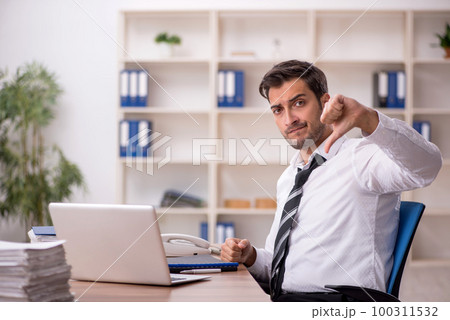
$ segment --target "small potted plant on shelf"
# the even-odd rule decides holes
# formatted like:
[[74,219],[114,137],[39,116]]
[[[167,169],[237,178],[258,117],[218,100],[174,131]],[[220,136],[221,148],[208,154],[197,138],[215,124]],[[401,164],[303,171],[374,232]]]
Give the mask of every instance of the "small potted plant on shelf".
[[450,58],[450,26],[448,22],[446,25],[446,31],[445,33],[441,35],[436,33],[436,36],[439,38],[440,42],[440,46],[446,51],[446,55],[445,58]]
[[160,32],[155,38],[155,42],[159,45],[160,49],[160,53],[161,57],[167,58],[173,56],[173,49],[175,45],[180,45],[181,43],[181,38],[177,35],[173,35],[169,36],[167,32]]

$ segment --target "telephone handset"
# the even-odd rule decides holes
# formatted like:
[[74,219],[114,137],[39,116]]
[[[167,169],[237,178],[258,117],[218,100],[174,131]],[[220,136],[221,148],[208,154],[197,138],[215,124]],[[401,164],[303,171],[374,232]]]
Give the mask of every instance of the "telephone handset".
[[164,246],[165,252],[167,257],[184,256],[206,254],[211,254],[210,243],[203,239],[194,236],[182,234],[177,234],[161,234],[161,238]]

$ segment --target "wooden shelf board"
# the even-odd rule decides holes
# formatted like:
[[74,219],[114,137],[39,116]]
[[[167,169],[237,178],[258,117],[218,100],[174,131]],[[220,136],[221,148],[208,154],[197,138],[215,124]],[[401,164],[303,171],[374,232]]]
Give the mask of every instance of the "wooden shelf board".
[[207,215],[208,213],[208,208],[186,208],[174,207],[170,208],[162,207],[160,208],[156,208],[156,212],[158,215],[167,214],[177,214],[190,215],[188,214],[195,215]]
[[124,115],[127,114],[184,114],[188,113],[193,114],[203,114],[208,115],[210,110],[204,109],[187,109],[183,110],[180,108],[166,107],[150,106],[145,107],[119,107],[119,113]]
[[422,115],[450,115],[450,106],[449,109],[439,108],[414,108],[413,110],[413,114]]
[[360,60],[332,59],[322,59],[316,60],[319,58],[315,58],[314,61],[316,61],[315,64],[343,64],[347,65],[352,64],[356,65],[367,64],[369,65],[374,64],[376,65],[381,64],[405,64],[405,60],[392,60],[388,59],[384,60]]
[[404,116],[406,112],[404,108],[373,108],[376,110],[386,115],[391,116],[395,116],[397,115],[402,116],[402,115]]
[[413,64],[443,64],[445,65],[450,64],[450,59],[440,58],[415,58],[412,60]]
[[137,64],[135,63],[144,64],[198,64],[209,64],[210,60],[207,58],[184,57],[162,58],[146,58],[128,57],[124,57],[119,61],[122,63],[132,63]]
[[218,59],[219,64],[251,64],[255,65],[264,64],[271,64],[273,65],[281,61],[284,59],[280,59],[276,59],[278,60],[272,59],[260,59],[256,57],[223,57]]
[[248,164],[246,165],[241,165],[239,160],[238,160],[236,165],[232,165],[226,160],[220,161],[211,161],[220,164],[218,165],[226,166],[230,165],[230,166],[245,167],[260,166],[278,166],[287,167],[289,164],[290,159],[288,156],[288,160],[286,164],[280,163],[280,161],[278,160],[273,159],[266,160],[268,159],[264,159],[266,163],[265,165],[264,164],[260,164],[253,160]]
[[245,107],[223,107],[217,108],[217,112],[220,114],[235,114],[237,115],[244,114],[259,115],[264,113],[271,114],[273,114],[272,113],[269,108],[253,107],[247,107],[243,106]]
[[[130,158],[132,159],[132,163],[133,165],[138,164],[145,164],[147,163],[152,164],[150,163],[156,164],[160,162],[164,158],[160,157],[146,157],[148,158],[140,157],[133,157],[135,158]],[[186,165],[193,166],[192,159],[172,159],[165,165]],[[127,164],[127,159],[124,157],[119,157],[118,161],[119,161],[120,164],[125,165]],[[201,165],[205,165],[207,163],[202,162]]]
[[241,208],[243,209],[236,208],[230,209],[232,208],[218,208],[217,210],[217,214],[220,215],[274,215],[276,210],[275,208],[268,209],[248,208]]

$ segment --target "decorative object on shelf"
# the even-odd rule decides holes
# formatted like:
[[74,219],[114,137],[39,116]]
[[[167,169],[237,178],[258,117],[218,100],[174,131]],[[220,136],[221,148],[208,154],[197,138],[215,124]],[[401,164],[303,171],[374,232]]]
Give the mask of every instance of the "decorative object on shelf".
[[120,99],[121,107],[147,107],[148,89],[148,72],[145,70],[129,70],[125,69],[120,72]]
[[278,60],[282,58],[282,53],[281,40],[277,38],[276,37],[273,41],[273,46],[272,57],[274,60]]
[[440,46],[446,51],[446,55],[445,58],[450,58],[450,25],[448,22],[446,25],[446,31],[445,33],[441,35],[436,33],[436,36],[439,38],[440,42]]
[[256,198],[255,201],[255,208],[262,209],[270,209],[278,207],[276,201],[270,198]]
[[181,43],[181,38],[177,35],[173,35],[169,36],[167,32],[161,32],[156,36],[154,40],[159,46],[160,50],[160,54],[162,58],[169,58],[173,56],[174,46],[176,45],[180,45]]
[[218,107],[243,107],[244,103],[244,72],[241,70],[218,70]]
[[181,193],[181,192],[174,190],[167,190],[164,194],[160,204],[161,207],[191,207],[196,208],[205,207],[206,203],[201,199],[195,196]]
[[246,208],[250,208],[251,206],[250,200],[240,199],[225,199],[224,204],[225,208],[240,208],[238,209]]
[[32,225],[46,225],[51,223],[48,208],[49,202],[62,202],[70,197],[74,187],[85,187],[82,175],[78,167],[67,159],[59,148],[55,146],[51,149],[45,145],[43,131],[55,116],[55,104],[62,91],[53,74],[40,64],[34,62],[20,67],[11,81],[4,80],[0,85],[0,196],[2,200],[0,204],[0,215],[4,217],[18,215],[25,223],[28,231]]

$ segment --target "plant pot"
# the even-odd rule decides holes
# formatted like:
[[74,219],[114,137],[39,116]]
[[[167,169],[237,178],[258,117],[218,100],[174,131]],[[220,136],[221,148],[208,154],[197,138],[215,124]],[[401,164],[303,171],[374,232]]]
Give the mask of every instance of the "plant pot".
[[445,58],[448,59],[450,58],[450,47],[447,47],[443,49],[446,51],[446,55]]
[[162,58],[169,58],[173,56],[173,45],[166,43],[161,43],[157,46],[159,46],[160,56]]

